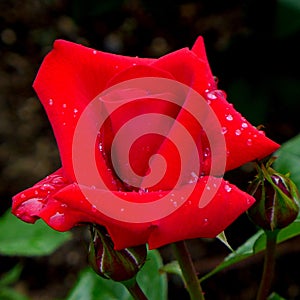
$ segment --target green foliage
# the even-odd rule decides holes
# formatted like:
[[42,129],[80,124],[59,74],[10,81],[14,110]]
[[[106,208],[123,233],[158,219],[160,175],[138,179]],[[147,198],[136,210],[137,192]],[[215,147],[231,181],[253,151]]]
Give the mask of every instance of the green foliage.
[[[133,299],[125,287],[121,283],[105,279],[97,275],[92,269],[88,268],[81,273],[78,283],[71,292],[67,300],[108,300],[106,299],[115,300],[131,300]],[[159,270],[162,266],[162,261],[159,252],[154,250],[148,252],[147,260],[144,266],[138,274],[137,280],[142,289],[145,293],[149,300],[162,300],[167,299],[167,279],[165,274],[161,274]]]
[[274,161],[274,167],[278,172],[285,173],[290,173],[291,178],[300,190],[300,135],[298,135],[282,145],[280,149],[274,155],[279,157]]
[[[231,266],[248,258],[253,255],[254,255],[266,249],[266,238],[265,234],[263,230],[259,230],[256,234],[251,237],[242,245],[235,251],[227,256],[221,264],[220,264],[213,270],[201,278],[200,280],[203,281],[209,278],[215,274],[225,269],[230,266]],[[280,243],[299,235],[300,235],[300,215],[292,224],[287,227],[283,229],[279,232],[277,241]]]
[[20,265],[16,265],[15,267],[5,274],[0,278],[0,299],[3,300],[29,300],[27,297],[21,294],[15,290],[12,286],[14,284],[17,282],[20,276],[22,269]]
[[286,299],[282,297],[275,293],[272,293],[268,298],[268,300],[286,300]]
[[64,233],[58,232],[50,228],[43,221],[37,221],[34,225],[25,223],[12,215],[10,211],[8,211],[0,217],[0,254],[8,256],[34,256],[49,255],[65,242],[70,239],[71,235],[69,232]]
[[276,30],[279,37],[285,37],[291,35],[300,30],[300,1],[298,0],[278,0],[277,3],[276,26]]

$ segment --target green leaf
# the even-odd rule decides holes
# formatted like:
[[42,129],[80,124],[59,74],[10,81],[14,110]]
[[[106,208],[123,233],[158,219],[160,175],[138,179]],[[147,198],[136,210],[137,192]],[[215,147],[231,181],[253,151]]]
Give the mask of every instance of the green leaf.
[[165,272],[170,274],[174,274],[180,276],[184,281],[184,279],[181,268],[180,267],[178,261],[175,260],[165,265],[161,268],[160,269],[161,272]]
[[272,293],[268,298],[268,300],[286,300],[286,299],[282,297],[275,293]]
[[233,252],[234,251],[228,242],[224,231],[222,231],[216,238],[220,240],[227,248]]
[[143,290],[147,296],[149,300],[162,300],[167,299],[167,279],[166,274],[159,272],[160,269],[163,265],[162,258],[157,250],[152,250],[148,252],[147,261],[142,269],[137,276],[137,280]]
[[[266,238],[265,233],[261,230],[260,230],[250,238],[242,245],[235,251],[227,256],[222,263],[217,266],[217,267],[207,274],[200,279],[201,282],[207,279],[226,268],[246,259],[255,254],[264,250],[266,246]],[[299,235],[300,235],[300,215],[292,224],[291,224],[279,232],[277,240],[277,243],[280,243]]]
[[[81,273],[78,283],[71,292],[67,299],[68,300],[111,300],[133,300],[133,299],[125,287],[120,283],[110,280],[108,280],[98,276],[92,269],[88,268]],[[162,265],[162,261],[159,252],[155,250],[150,250],[148,254],[147,260],[144,266],[138,274],[137,280],[149,300],[167,300],[167,282],[166,275],[158,272]]]
[[227,256],[221,264],[220,264],[213,270],[201,278],[200,281],[203,281],[215,274],[230,266],[243,260],[249,257],[254,254],[253,252],[253,248],[255,243],[260,236],[264,234],[263,231],[258,231],[257,233],[250,238],[242,245],[235,251]]
[[20,220],[13,215],[8,211],[0,217],[0,254],[8,256],[34,256],[49,255],[65,242],[70,239],[71,235],[69,232],[62,233],[54,230],[49,227],[43,222],[41,220],[37,221],[34,225],[26,223]]
[[1,287],[0,290],[0,299],[3,300],[29,300],[29,298],[21,294],[15,290],[11,288],[3,287]]
[[300,4],[299,0],[279,0],[275,2],[277,2],[276,25],[276,32],[279,37],[284,37],[289,36],[299,31],[300,27]]
[[6,273],[1,276],[0,281],[0,288],[3,286],[5,286],[13,284],[19,279],[22,269],[22,267],[21,265],[17,265],[14,267]]
[[279,172],[284,174],[289,173],[291,178],[299,189],[300,189],[300,135],[298,135],[282,145],[281,148],[274,155],[278,157],[275,161],[273,165],[275,170]]

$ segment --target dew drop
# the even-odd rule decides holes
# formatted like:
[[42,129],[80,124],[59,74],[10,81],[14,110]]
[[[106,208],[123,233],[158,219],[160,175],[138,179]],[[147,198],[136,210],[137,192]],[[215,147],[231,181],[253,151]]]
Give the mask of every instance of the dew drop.
[[121,208],[120,211],[123,212],[126,210],[123,208]]
[[176,201],[173,201],[173,206],[175,207],[179,206],[178,205]]
[[221,129],[222,134],[226,134],[228,131],[227,127],[222,127],[222,131]]
[[103,145],[101,141],[99,144],[99,149],[101,153],[103,150]]
[[241,126],[243,127],[241,128],[247,128],[248,126],[248,124],[244,122],[243,122]]
[[61,105],[63,106],[61,107],[66,108],[67,106],[67,104],[65,103]]
[[57,224],[57,225],[62,223],[64,220],[64,214],[62,213],[57,212],[52,216],[51,216],[49,220],[51,224],[52,225]]
[[44,183],[40,188],[42,190],[48,191],[53,190],[55,190],[55,187],[52,185],[48,183]]
[[228,185],[226,184],[224,187],[225,191],[229,193],[230,191],[231,193],[232,188]]
[[52,106],[54,102],[52,98],[50,98],[48,102],[50,106]]
[[210,92],[208,94],[207,92],[207,97],[208,99],[213,100],[217,99],[217,96],[214,94],[216,93]]
[[250,146],[252,145],[252,139],[249,138],[247,141],[247,145]]
[[230,114],[226,116],[226,118],[228,121],[232,121],[233,120],[233,116]]
[[209,219],[205,218],[203,220],[204,225],[207,225],[208,224],[208,220]]
[[97,54],[97,51],[95,50],[93,50],[93,54]]
[[25,199],[26,197],[26,196],[23,192],[20,196],[21,199]]
[[239,134],[240,136],[242,132],[241,131],[241,130],[237,129],[235,132],[235,135],[239,136]]
[[211,189],[210,186],[207,186],[206,189],[209,190]]
[[208,148],[205,148],[204,153],[204,157],[206,157],[206,158],[210,156],[210,148],[206,147]]
[[138,64],[134,63],[131,65],[135,66]]
[[96,212],[97,210],[97,209],[96,205],[92,205],[92,212]]
[[73,113],[74,111],[74,114],[78,113],[78,109],[74,108]]

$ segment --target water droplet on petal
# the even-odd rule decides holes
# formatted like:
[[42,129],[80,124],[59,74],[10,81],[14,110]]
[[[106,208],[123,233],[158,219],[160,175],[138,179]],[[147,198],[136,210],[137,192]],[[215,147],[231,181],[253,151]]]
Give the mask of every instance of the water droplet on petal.
[[226,118],[228,121],[232,121],[233,120],[233,116],[230,114],[226,116]]
[[40,185],[40,189],[43,190],[47,191],[54,190],[55,190],[55,187],[52,185],[48,183],[44,183],[41,187]]
[[248,126],[248,124],[244,122],[242,124],[242,128],[247,128]]
[[206,147],[208,148],[205,148],[204,153],[204,157],[206,157],[206,158],[210,156],[210,148]]
[[93,54],[97,54],[97,51],[95,50],[93,50]]
[[228,185],[226,184],[224,187],[224,188],[226,192],[229,192],[233,189]]
[[228,131],[227,127],[222,127],[222,132],[221,130],[222,134],[226,134]]
[[252,139],[248,139],[247,141],[247,145],[250,146],[252,145]]
[[67,106],[67,104],[65,103],[61,105],[63,106],[61,107],[66,108]]
[[219,98],[226,98],[227,96],[225,92],[221,90],[217,90],[219,89],[215,90],[209,91],[206,93],[206,98],[211,100],[215,100]]
[[239,136],[239,134],[240,136],[242,132],[241,131],[241,130],[237,129],[235,132],[235,135]]
[[206,95],[208,99],[213,100],[217,99],[217,96],[214,94],[216,93],[210,92],[208,93],[206,94],[208,95]]
[[206,218],[204,218],[203,221],[204,224],[202,225],[207,225],[208,223],[208,219]]
[[52,216],[50,217],[49,222],[50,222],[52,226],[58,226],[64,222],[64,214],[62,213],[57,212]]
[[52,106],[54,102],[53,99],[50,98],[48,102],[50,106]]

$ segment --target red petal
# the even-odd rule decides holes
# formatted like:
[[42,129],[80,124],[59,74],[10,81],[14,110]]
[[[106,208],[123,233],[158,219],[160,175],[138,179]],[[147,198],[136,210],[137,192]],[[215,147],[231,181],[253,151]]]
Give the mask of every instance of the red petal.
[[156,66],[154,67],[165,70],[172,74],[176,80],[192,88],[202,95],[204,95],[204,91],[208,89],[215,88],[215,83],[210,70],[206,57],[199,57],[193,52],[186,48],[171,53],[160,58],[152,63],[152,66]]
[[272,153],[280,147],[278,144],[266,137],[263,131],[260,131],[252,125],[223,98],[219,97],[211,102],[211,106],[220,122],[221,130],[223,131],[226,142],[227,152],[227,159],[226,170],[230,170],[240,166],[250,161],[263,158]]
[[[109,80],[117,73],[131,66],[136,63],[144,64],[148,64],[154,60],[148,59],[141,59],[115,55],[94,50],[74,43],[59,40],[54,43],[54,49],[47,56],[42,64],[34,83],[34,87],[39,97],[45,108],[54,131],[58,145],[63,166],[67,177],[74,180],[72,161],[72,143],[74,130],[79,117],[88,104],[105,88]],[[111,181],[110,174],[106,174],[107,182]]]
[[[191,185],[184,186],[175,195],[170,192],[129,193],[119,192],[114,192],[115,195],[131,203],[150,203],[151,208],[153,201],[165,196],[166,204],[173,208],[174,212],[160,219],[146,222],[127,222],[114,219],[104,214],[95,207],[96,202],[89,202],[85,197],[77,184],[67,184],[61,175],[61,169],[40,182],[32,188],[14,197],[13,213],[28,222],[33,222],[38,218],[42,218],[48,225],[57,230],[62,231],[68,230],[79,223],[96,223],[107,228],[115,244],[116,250],[149,242],[150,248],[156,248],[175,241],[199,237],[214,237],[222,231],[230,224],[255,201],[252,197],[222,179],[210,178],[211,182],[207,186],[208,177],[199,179],[190,197],[179,207],[182,196]],[[106,201],[110,199],[111,192],[99,189],[96,194],[100,201]],[[205,198],[203,203],[202,197],[205,190],[216,193],[212,198]],[[36,196],[43,205],[34,206],[31,202],[35,202]],[[150,214],[158,214],[153,204],[153,210],[146,211]],[[114,210],[121,207],[107,207]],[[202,207],[199,207],[199,199],[201,199]],[[48,191],[42,189],[46,185]],[[57,183],[52,184],[57,178]],[[34,192],[38,190],[38,195]],[[131,217],[135,218],[134,213]],[[219,188],[216,184],[220,184]]]
[[191,50],[193,52],[197,55],[199,59],[203,61],[206,67],[206,71],[205,74],[207,74],[207,77],[209,81],[211,84],[210,88],[214,88],[215,87],[215,83],[213,79],[213,75],[210,68],[209,61],[208,61],[205,47],[204,40],[202,36],[199,36],[193,46]]

